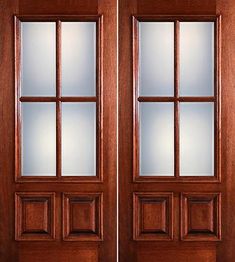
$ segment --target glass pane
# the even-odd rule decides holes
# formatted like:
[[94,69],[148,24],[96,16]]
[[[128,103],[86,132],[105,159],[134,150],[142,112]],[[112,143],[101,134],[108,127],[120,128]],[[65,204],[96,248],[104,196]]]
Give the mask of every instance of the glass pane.
[[96,176],[96,103],[62,103],[62,172],[64,176]]
[[214,176],[214,103],[180,103],[180,170],[181,176]]
[[56,176],[56,107],[55,103],[22,103],[22,154],[23,152],[22,161],[22,176]]
[[96,22],[63,22],[62,25],[62,94],[65,96],[94,96],[96,92],[95,93],[96,81]]
[[174,174],[174,103],[140,103],[140,176],[173,176]]
[[214,94],[214,22],[181,22],[180,25],[180,96],[210,96]]
[[21,84],[22,88],[21,93],[25,96],[51,96],[55,95],[56,89],[56,44],[55,23],[51,22],[22,22],[21,25],[22,48],[21,77]]
[[141,96],[173,96],[174,84],[174,23],[170,22],[139,22],[139,38],[140,64],[139,91]]

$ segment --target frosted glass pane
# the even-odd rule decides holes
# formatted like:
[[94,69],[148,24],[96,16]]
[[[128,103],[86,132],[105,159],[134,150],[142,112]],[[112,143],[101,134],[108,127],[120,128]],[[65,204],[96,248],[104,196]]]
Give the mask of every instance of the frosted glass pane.
[[56,44],[55,23],[51,22],[21,22],[21,46],[22,54],[21,71],[21,84],[22,88],[21,93],[25,96],[51,96],[55,95],[56,89]]
[[170,22],[139,22],[139,44],[140,68],[139,85],[139,89],[140,95],[145,96],[172,96],[174,88],[174,23]]
[[180,106],[180,170],[181,176],[214,176],[214,103],[181,103]]
[[174,103],[141,103],[140,106],[140,176],[174,176]]
[[22,154],[22,176],[56,176],[56,107],[55,103],[22,103]]
[[62,106],[62,170],[63,176],[96,176],[96,103],[63,103]]
[[213,95],[214,91],[214,26],[214,22],[181,22],[180,25],[180,95],[185,96],[208,96]]
[[96,78],[96,22],[63,22],[62,25],[62,94],[65,96],[95,96]]

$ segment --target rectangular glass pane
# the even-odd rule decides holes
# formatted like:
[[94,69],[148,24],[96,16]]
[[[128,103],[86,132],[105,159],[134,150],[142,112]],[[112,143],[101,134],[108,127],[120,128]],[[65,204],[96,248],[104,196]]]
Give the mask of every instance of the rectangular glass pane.
[[181,22],[180,25],[180,96],[210,96],[214,94],[214,22]]
[[62,103],[62,176],[96,176],[96,103],[84,103]]
[[140,103],[140,176],[174,176],[174,103],[167,103]]
[[22,115],[22,176],[56,176],[56,107],[55,103],[46,103],[21,103]]
[[214,176],[214,103],[204,103],[180,103],[180,172],[181,176]]
[[23,96],[54,96],[56,92],[56,42],[55,23],[51,22],[22,22],[21,25],[21,92]]
[[139,55],[140,63],[139,88],[139,92],[141,96],[173,96],[174,92],[174,22],[139,22]]
[[94,96],[96,93],[95,88],[96,90],[96,22],[62,22],[62,92],[63,96]]

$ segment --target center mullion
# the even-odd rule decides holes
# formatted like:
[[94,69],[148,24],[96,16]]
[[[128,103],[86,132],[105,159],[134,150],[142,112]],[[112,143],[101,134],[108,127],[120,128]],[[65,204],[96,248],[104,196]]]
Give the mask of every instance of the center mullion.
[[56,21],[56,170],[57,178],[61,177],[61,166],[62,161],[61,156],[62,155],[61,151],[62,151],[61,141],[62,133],[61,135],[62,130],[61,128],[62,124],[61,113],[61,66],[61,21],[57,20],[59,21]]
[[174,99],[175,97],[174,104],[174,174],[176,178],[178,178],[180,173],[180,158],[179,139],[180,139],[179,132],[179,22],[177,19],[174,23]]

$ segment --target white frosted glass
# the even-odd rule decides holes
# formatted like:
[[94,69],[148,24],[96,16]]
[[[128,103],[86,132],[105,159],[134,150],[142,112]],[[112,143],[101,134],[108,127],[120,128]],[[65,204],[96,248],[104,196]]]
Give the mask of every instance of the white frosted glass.
[[21,22],[21,48],[22,52],[21,69],[21,91],[22,95],[27,96],[51,96],[55,95],[56,91],[56,44],[55,23],[51,22]]
[[62,176],[96,176],[96,103],[86,103],[62,103]]
[[62,22],[62,94],[65,96],[94,96],[96,87],[96,22]]
[[174,92],[174,27],[174,23],[170,22],[139,22],[139,50],[140,64],[139,87],[139,91],[140,95],[145,96],[173,96]]
[[22,113],[22,176],[56,176],[56,107],[55,103],[40,103],[21,103]]
[[209,96],[214,94],[214,22],[181,22],[180,25],[180,96]]
[[214,103],[180,103],[180,176],[214,176]]
[[140,103],[140,176],[174,176],[174,103],[167,103]]

